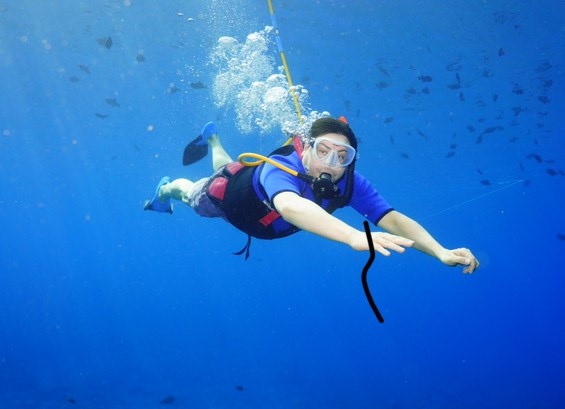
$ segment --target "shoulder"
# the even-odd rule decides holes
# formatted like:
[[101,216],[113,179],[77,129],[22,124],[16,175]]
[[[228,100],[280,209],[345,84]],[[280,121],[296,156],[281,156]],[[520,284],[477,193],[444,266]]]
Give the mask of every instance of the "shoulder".
[[367,178],[357,171],[356,172],[355,170],[353,179],[354,183],[354,194],[367,193],[365,192],[377,190],[373,187],[372,183],[367,179]]
[[[282,191],[289,191],[300,194],[303,182],[295,176],[269,163],[264,163],[258,171],[260,184],[265,190],[270,200],[278,193]],[[289,155],[272,154],[269,158],[278,163],[293,170],[301,173],[305,172],[301,160],[295,151]]]
[[302,171],[304,170],[301,159],[297,152],[293,149],[289,149],[288,151],[276,151],[269,155],[269,158],[277,162],[285,165],[290,166],[295,170]]

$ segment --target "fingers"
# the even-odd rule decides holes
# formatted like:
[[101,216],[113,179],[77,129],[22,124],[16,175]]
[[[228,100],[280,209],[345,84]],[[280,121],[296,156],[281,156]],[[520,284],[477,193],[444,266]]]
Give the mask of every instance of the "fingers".
[[391,254],[389,250],[401,253],[405,252],[405,247],[411,247],[415,243],[411,240],[402,237],[393,235],[386,233],[372,233],[373,241],[376,251],[385,256],[389,256]]
[[475,258],[473,257],[468,264],[463,270],[464,273],[466,274],[470,274],[474,272],[479,266],[480,265],[479,261]]
[[461,248],[453,251],[453,252],[458,258],[457,264],[467,266],[463,269],[463,273],[467,274],[471,274],[478,268],[480,264],[478,260],[474,256],[470,250],[466,248]]

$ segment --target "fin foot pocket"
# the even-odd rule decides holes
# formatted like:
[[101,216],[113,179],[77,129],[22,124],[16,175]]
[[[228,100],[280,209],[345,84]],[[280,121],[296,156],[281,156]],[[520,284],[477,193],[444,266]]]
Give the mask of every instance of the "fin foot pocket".
[[169,197],[165,202],[161,202],[158,197],[160,188],[164,185],[170,182],[170,177],[166,176],[161,179],[156,188],[155,193],[152,199],[145,202],[144,206],[144,210],[151,210],[164,213],[168,213],[173,214],[173,207]]

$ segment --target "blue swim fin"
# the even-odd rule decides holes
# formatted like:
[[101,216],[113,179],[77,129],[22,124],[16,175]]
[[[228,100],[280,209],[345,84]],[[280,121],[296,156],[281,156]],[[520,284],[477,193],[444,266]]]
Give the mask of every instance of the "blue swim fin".
[[213,134],[217,134],[217,130],[216,125],[212,122],[208,122],[204,127],[200,135],[199,135],[185,147],[183,155],[183,165],[189,165],[194,163],[198,161],[206,156],[208,152],[208,145],[207,141]]
[[161,202],[158,198],[159,191],[162,186],[170,182],[170,177],[164,176],[160,181],[156,188],[155,193],[152,199],[148,201],[146,201],[144,206],[144,210],[151,210],[159,212],[166,212],[172,214],[173,212],[173,208],[169,197],[165,203]]

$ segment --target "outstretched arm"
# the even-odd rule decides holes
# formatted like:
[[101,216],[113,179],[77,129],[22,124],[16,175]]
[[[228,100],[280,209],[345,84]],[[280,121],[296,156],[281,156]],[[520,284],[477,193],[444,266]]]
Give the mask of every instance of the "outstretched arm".
[[387,214],[379,221],[378,226],[393,234],[402,236],[410,239],[414,241],[413,247],[436,258],[446,265],[453,266],[461,265],[465,266],[463,273],[472,273],[479,266],[479,262],[471,252],[471,251],[465,248],[459,248],[450,250],[445,248],[439,243],[418,223],[414,220],[397,211],[392,211]]
[[[301,229],[318,235],[325,238],[346,244],[356,250],[369,250],[366,233],[352,227],[328,213],[322,208],[315,203],[292,192],[283,192],[276,195],[273,200],[274,205],[276,209],[286,221]],[[375,250],[381,254],[386,256],[390,255],[390,250],[402,253],[405,251],[405,247],[411,247],[414,241],[387,233],[375,232],[372,235]]]

